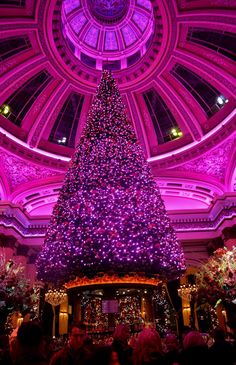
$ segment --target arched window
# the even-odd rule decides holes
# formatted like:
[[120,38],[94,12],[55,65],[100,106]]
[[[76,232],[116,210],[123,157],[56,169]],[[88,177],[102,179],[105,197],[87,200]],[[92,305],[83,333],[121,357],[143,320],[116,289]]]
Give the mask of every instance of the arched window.
[[26,3],[26,0],[1,0],[1,6],[5,6],[3,5],[10,7],[25,7]]
[[[182,133],[179,135],[180,131],[176,121],[169,109],[164,101],[155,89],[151,89],[143,94],[144,99],[151,117],[153,123],[157,138],[158,144],[162,144],[182,135]],[[174,130],[178,131],[176,136],[172,134]]]
[[216,113],[220,108],[222,108],[227,100],[219,91],[200,76],[195,73],[177,62],[170,72],[193,96],[205,112],[209,118]]
[[16,125],[20,126],[25,116],[30,109],[37,98],[46,87],[53,78],[46,70],[42,70],[37,74],[32,77],[28,80],[7,99],[4,104],[9,106],[10,112],[7,117],[10,120]]
[[75,93],[71,93],[65,102],[62,108],[57,117],[49,137],[49,141],[59,144],[67,146],[73,148],[75,147],[75,140],[77,128],[78,126],[84,98],[82,95]]
[[234,61],[236,61],[236,34],[220,30],[214,29],[203,28],[195,27],[190,27],[187,34],[187,40],[191,42],[199,44],[203,46],[211,49],[229,58]]
[[24,36],[11,37],[0,39],[0,62],[1,62],[8,58],[18,54],[26,50],[27,49],[31,48],[31,44],[28,36],[26,35],[22,35]]

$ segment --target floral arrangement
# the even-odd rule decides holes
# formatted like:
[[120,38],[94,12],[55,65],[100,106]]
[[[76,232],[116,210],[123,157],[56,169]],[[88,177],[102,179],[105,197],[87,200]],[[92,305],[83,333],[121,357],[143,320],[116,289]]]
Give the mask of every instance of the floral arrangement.
[[31,310],[36,300],[35,293],[34,289],[30,285],[29,281],[25,279],[24,270],[24,265],[18,264],[12,260],[7,260],[3,251],[0,254],[0,319],[1,317],[0,326],[3,329],[8,316],[15,312],[19,312],[24,315],[26,312]]
[[236,246],[230,251],[225,247],[216,250],[213,255],[208,260],[200,269],[200,270],[196,276],[196,282],[198,287],[198,291],[197,295],[199,299],[204,298],[212,305],[216,305],[217,301],[220,300],[226,303],[235,303],[236,297]]

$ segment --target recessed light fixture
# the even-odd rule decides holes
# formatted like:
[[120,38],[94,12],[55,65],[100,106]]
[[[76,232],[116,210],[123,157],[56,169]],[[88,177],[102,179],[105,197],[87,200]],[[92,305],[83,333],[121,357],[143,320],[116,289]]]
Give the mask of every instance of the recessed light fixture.
[[228,103],[228,99],[226,98],[222,95],[221,95],[217,97],[216,102],[219,106],[222,106],[226,103]]
[[224,100],[222,96],[218,96],[220,97],[217,97],[217,102],[219,105],[223,105],[224,104]]
[[0,108],[0,112],[3,116],[7,117],[10,113],[10,106],[6,104],[3,104]]
[[173,127],[175,128],[172,128],[170,132],[171,138],[172,139],[174,139],[182,137],[183,135],[182,131],[177,127]]
[[57,142],[60,144],[65,144],[67,140],[67,138],[66,137],[62,137],[62,139],[58,139]]

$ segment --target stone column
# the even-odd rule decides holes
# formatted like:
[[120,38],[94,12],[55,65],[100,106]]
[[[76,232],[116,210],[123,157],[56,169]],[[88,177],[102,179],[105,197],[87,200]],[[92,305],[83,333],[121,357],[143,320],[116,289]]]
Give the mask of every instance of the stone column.
[[81,303],[79,298],[75,296],[73,296],[73,321],[75,322],[79,322],[81,319]]
[[59,334],[62,335],[67,333],[68,331],[68,295],[67,298],[65,302],[64,302],[60,305],[59,320]]

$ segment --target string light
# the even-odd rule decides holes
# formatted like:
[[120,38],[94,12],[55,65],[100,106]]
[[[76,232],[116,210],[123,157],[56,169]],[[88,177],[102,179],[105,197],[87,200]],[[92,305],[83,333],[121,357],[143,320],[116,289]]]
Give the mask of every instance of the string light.
[[52,305],[53,306],[57,306],[63,303],[67,298],[67,294],[65,290],[63,289],[58,289],[60,290],[54,289],[49,289],[45,294],[45,301]]
[[168,332],[175,331],[177,330],[176,323],[176,316],[174,308],[171,305],[168,299],[166,289],[164,285],[159,285],[155,291],[154,292],[152,297],[154,312],[156,328],[159,333],[163,336],[167,334]]
[[193,284],[194,285],[188,284],[183,284],[182,286],[181,284],[178,290],[178,294],[182,299],[186,300],[191,301],[193,295],[197,292],[198,288],[197,285]]
[[140,145],[138,144],[132,124],[127,118],[124,105],[114,79],[108,71],[104,71],[93,102],[82,137],[73,157],[60,192],[58,201],[54,208],[43,248],[37,261],[38,277],[46,282],[67,282],[82,274],[90,278],[94,277],[98,272],[125,274],[132,272],[142,272],[143,276],[153,274],[160,274],[167,278],[179,277],[185,269],[184,255],[166,212],[160,193]]

